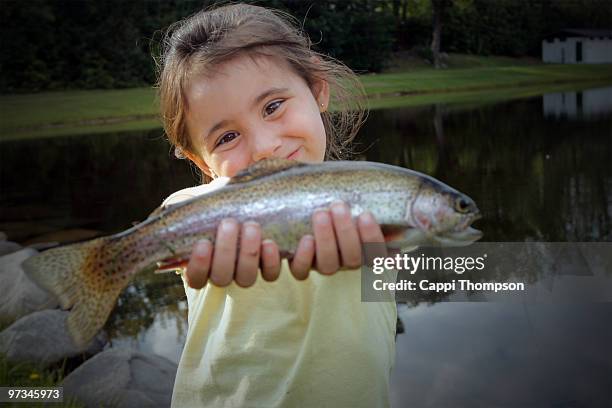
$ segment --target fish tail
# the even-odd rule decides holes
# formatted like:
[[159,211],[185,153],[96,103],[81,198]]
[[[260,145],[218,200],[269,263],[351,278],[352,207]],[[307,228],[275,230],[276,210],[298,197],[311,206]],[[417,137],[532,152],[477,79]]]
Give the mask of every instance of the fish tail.
[[[67,328],[76,345],[82,347],[86,346],[104,325],[113,308],[120,293],[128,282],[126,274],[117,273],[119,263],[117,245],[109,242],[107,238],[99,238],[92,240],[51,249],[29,258],[22,265],[24,270],[35,282],[55,296],[63,309],[71,309],[67,321]],[[123,264],[124,268],[130,267]]]

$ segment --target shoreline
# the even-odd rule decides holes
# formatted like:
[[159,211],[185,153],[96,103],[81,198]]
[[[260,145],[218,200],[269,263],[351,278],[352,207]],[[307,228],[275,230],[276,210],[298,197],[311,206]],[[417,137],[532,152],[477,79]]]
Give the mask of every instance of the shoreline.
[[[567,91],[600,87],[612,84],[612,68],[609,64],[599,65],[541,65],[462,68],[441,70],[425,69],[398,73],[374,74],[360,76],[368,97],[368,105],[371,110],[426,105],[439,103],[450,104],[488,103],[505,100],[535,96],[543,93]],[[154,88],[132,88],[116,90],[82,90],[10,95],[0,96],[0,109],[4,115],[0,130],[0,142],[82,134],[144,130],[150,130],[163,127],[158,115]]]

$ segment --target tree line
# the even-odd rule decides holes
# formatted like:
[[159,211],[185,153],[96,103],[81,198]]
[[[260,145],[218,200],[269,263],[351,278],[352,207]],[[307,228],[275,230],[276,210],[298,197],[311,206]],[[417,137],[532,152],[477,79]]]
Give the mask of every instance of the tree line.
[[[543,35],[565,28],[612,28],[612,9],[608,0],[339,0],[315,1],[291,0],[261,0],[248,2],[284,10],[295,16],[313,41],[315,49],[339,59],[358,72],[378,72],[385,68],[394,51],[412,50],[420,56],[434,62],[436,50],[484,55],[539,56]],[[0,26],[3,50],[0,54],[0,92],[7,93],[70,89],[102,89],[144,86],[154,84],[155,70],[152,54],[157,51],[162,30],[170,24],[216,2],[212,0],[141,0],[129,1],[107,0],[34,0],[24,1],[4,0],[0,8]]]

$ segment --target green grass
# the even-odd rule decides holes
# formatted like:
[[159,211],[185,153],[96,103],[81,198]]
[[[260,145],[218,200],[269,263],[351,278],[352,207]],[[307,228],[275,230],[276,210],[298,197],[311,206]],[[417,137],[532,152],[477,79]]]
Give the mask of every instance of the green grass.
[[[519,60],[503,57],[478,57],[466,55],[452,55],[449,59],[449,69],[437,70],[407,59],[403,61],[405,71],[361,76],[373,109],[439,103],[462,103],[482,100],[491,101],[535,95],[555,89],[568,89],[592,86],[600,86],[612,83],[612,65],[547,65],[528,60]],[[137,88],[135,89],[51,92],[38,94],[0,96],[0,141],[61,135],[148,129],[160,127],[154,88]]]
[[[44,388],[60,386],[64,378],[64,368],[62,367],[55,369],[46,369],[38,367],[34,364],[22,363],[12,363],[7,360],[5,355],[0,354],[0,386],[10,387],[29,387]],[[17,408],[22,407],[46,407],[51,406],[55,407],[76,408],[84,407],[83,405],[74,401],[64,397],[64,402],[58,404],[32,403],[34,402],[20,403],[3,403],[2,407],[13,407]]]
[[0,108],[2,112],[2,128],[16,128],[20,127],[33,128],[43,126],[51,128],[67,123],[88,122],[95,124],[107,122],[116,123],[127,118],[141,119],[150,117],[155,114],[157,107],[154,90],[146,88],[134,88],[132,89],[51,92],[35,94],[0,96]]
[[[448,60],[444,61],[448,68],[469,68],[524,65],[533,65],[542,64],[541,60],[527,57],[523,58],[516,58],[501,56],[483,56],[464,54],[450,54]],[[431,63],[421,58],[410,52],[399,52],[390,61],[389,65],[385,72],[393,73],[411,71],[426,69],[432,69]]]
[[[45,138],[57,136],[64,136],[105,133],[148,130],[153,129],[158,129],[162,127],[162,123],[155,113],[153,113],[145,118],[131,118],[127,117],[120,121],[105,123],[70,123],[60,126],[46,126],[23,129],[15,131],[9,130],[5,133],[0,133],[0,142],[6,141]],[[160,136],[164,133],[160,129]],[[4,132],[1,126],[0,132]]]
[[361,78],[369,96],[389,96],[395,94],[409,94],[469,91],[501,88],[578,82],[585,81],[612,81],[612,65],[541,65],[519,66],[505,66],[436,70],[418,70],[411,72],[374,75],[366,75]]

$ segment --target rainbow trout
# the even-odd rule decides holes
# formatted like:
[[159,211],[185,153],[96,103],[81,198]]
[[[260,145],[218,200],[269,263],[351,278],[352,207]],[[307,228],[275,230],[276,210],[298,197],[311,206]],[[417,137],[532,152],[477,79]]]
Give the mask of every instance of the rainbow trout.
[[367,210],[371,211],[382,228],[389,246],[402,247],[429,244],[448,246],[466,245],[480,238],[482,234],[469,225],[480,217],[478,208],[469,197],[426,175],[399,167],[369,162],[328,162],[320,164],[304,164],[279,158],[260,162],[241,172],[220,189],[158,211],[143,222],[121,233],[48,250],[26,260],[23,267],[32,279],[57,297],[63,309],[72,308],[66,323],[76,345],[86,345],[104,325],[120,293],[128,284],[131,277],[146,268],[154,268],[157,262],[187,260],[195,242],[204,238],[214,241],[217,227],[223,218],[231,217],[243,222],[252,219],[261,225],[263,238],[273,239],[278,245],[284,258],[290,258],[301,237],[311,232],[311,216],[315,209],[326,208],[335,200],[342,200],[349,204],[354,217]]

